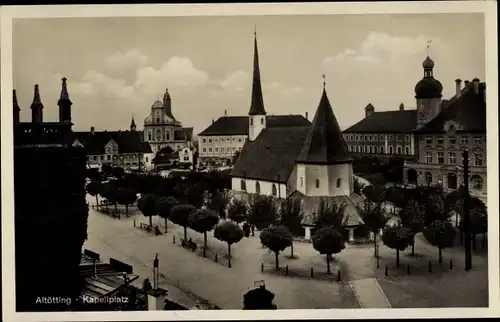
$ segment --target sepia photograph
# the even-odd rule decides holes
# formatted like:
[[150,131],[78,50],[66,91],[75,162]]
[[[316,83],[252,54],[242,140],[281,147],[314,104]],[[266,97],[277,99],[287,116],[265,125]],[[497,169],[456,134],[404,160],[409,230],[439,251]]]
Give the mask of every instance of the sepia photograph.
[[[357,316],[366,309],[384,309],[392,316],[442,316],[428,309],[444,309],[448,317],[498,315],[499,289],[497,74],[496,35],[489,37],[487,10],[496,8],[496,2],[442,3],[442,10],[426,11],[432,3],[372,3],[368,11],[357,2],[344,14],[339,4],[222,5],[164,5],[102,6],[98,15],[79,6],[2,9],[2,252],[5,310],[15,321],[46,321],[95,320],[102,311],[130,320],[177,319],[188,311],[205,311],[190,318],[256,318],[244,310],[264,310],[262,317],[299,317],[286,310],[338,310],[323,316]],[[302,311],[302,316],[316,317],[315,311]]]

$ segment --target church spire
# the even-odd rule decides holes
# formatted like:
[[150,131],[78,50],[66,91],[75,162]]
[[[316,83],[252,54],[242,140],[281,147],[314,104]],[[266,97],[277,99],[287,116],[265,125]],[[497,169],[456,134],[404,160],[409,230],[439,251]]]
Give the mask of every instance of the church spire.
[[130,126],[130,130],[132,131],[136,131],[136,125],[135,120],[133,115],[132,118]]
[[20,110],[21,110],[18,104],[16,92],[16,90],[13,90],[13,118],[14,124],[16,124],[20,122]]
[[296,162],[310,164],[319,164],[326,165],[330,164],[347,163],[351,161],[348,152],[347,147],[342,135],[341,131],[327,95],[325,87],[324,87],[321,99],[311,126],[298,157]]
[[254,49],[253,72],[253,78],[252,89],[251,104],[250,108],[249,115],[266,115],[266,112],[264,106],[262,90],[260,71],[258,50],[256,30],[254,32]]
[[31,108],[32,112],[32,122],[35,123],[42,123],[43,121],[43,109],[44,107],[41,101],[39,90],[39,85],[37,84],[35,85],[34,86],[34,94],[33,101],[30,108]]
[[68,78],[64,77],[60,80],[62,81],[61,89],[60,98],[58,101],[59,111],[59,117],[60,123],[70,123],[71,121],[71,107],[72,103],[69,97],[69,95],[67,87],[67,79]]

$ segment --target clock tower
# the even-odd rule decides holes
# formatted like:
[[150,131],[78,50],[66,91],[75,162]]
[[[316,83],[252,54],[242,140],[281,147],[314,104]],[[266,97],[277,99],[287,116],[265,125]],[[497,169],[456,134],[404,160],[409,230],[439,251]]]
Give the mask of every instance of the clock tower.
[[433,76],[434,61],[428,56],[427,56],[422,65],[424,72],[424,77],[415,85],[415,95],[417,106],[417,128],[421,127],[437,116],[441,112],[442,94],[442,84],[436,79]]

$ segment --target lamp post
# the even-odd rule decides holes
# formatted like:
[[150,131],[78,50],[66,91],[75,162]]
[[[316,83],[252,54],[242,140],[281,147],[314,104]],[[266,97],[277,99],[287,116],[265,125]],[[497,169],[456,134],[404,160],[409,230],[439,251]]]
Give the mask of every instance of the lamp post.
[[462,154],[463,159],[464,183],[464,188],[463,213],[464,217],[463,219],[464,225],[463,225],[465,237],[465,271],[469,271],[472,267],[472,255],[471,246],[470,223],[470,215],[469,213],[470,209],[469,200],[470,202],[469,187],[469,178],[468,180],[469,172],[469,164],[468,151],[469,150],[465,149]]

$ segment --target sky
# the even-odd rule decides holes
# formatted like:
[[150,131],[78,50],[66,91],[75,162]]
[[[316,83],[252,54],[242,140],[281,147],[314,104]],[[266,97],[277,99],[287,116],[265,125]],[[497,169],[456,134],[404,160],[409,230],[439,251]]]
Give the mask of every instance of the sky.
[[[45,121],[56,121],[58,116],[57,102],[63,76],[67,78],[72,107],[73,130],[89,130],[92,125],[98,130],[127,130],[133,115],[140,129],[156,99],[161,99],[167,87],[171,95],[173,115],[187,127],[193,127],[196,135],[227,111],[227,115],[247,115],[250,106],[253,53],[253,33],[256,28],[265,107],[268,115],[301,114],[308,112],[311,121],[319,102],[323,85],[322,75],[326,74],[326,89],[333,109],[342,130],[364,118],[364,107],[370,102],[377,111],[396,110],[402,101],[407,109],[415,107],[414,86],[423,76],[422,62],[428,53],[435,62],[434,76],[443,83],[443,98],[451,97],[455,91],[455,79],[485,78],[485,51],[484,18],[482,14],[416,14],[412,15],[339,15],[283,16],[112,18],[68,18],[16,19],[13,23],[13,80],[21,110],[21,121],[29,121],[34,84],[39,84]],[[433,41],[427,50],[427,40]]]

